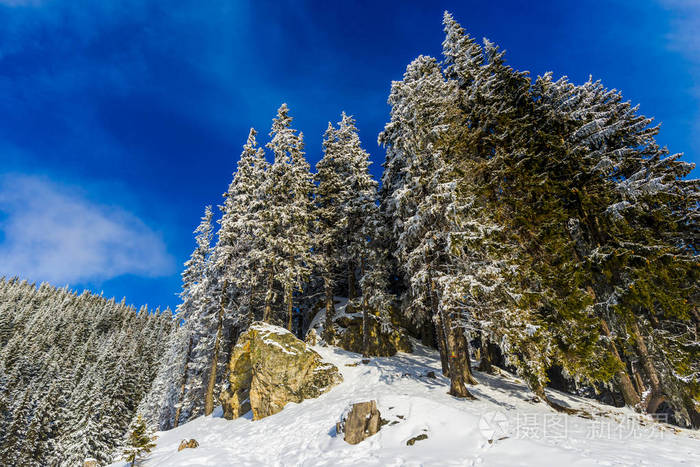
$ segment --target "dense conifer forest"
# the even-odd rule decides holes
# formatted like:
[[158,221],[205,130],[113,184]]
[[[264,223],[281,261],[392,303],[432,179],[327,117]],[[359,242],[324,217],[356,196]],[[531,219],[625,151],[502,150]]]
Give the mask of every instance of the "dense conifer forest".
[[44,284],[40,286],[16,279],[0,281],[0,454],[1,464],[22,466],[81,465],[89,456],[103,463],[109,462],[119,451],[139,402],[149,390],[168,337],[176,326],[170,311],[161,312],[135,308],[86,292],[80,294]]
[[655,142],[660,128],[617,91],[596,80],[578,84],[551,74],[535,77],[510,67],[498,46],[487,40],[479,44],[446,12],[442,57],[419,56],[407,66],[402,80],[391,83],[389,120],[377,140],[386,153],[381,182],[370,176],[370,157],[359,137],[354,118],[344,113],[324,131],[323,156],[313,171],[306,159],[303,134],[295,130],[289,107],[280,106],[264,145],[252,128],[218,213],[208,205],[196,230],[196,246],[185,266],[177,328],[170,334],[174,321],[94,297],[12,281],[2,283],[0,330],[4,427],[21,422],[22,428],[4,429],[3,450],[40,462],[44,453],[66,452],[107,458],[119,444],[136,410],[157,429],[166,430],[213,411],[225,382],[226,366],[238,336],[255,320],[281,325],[303,338],[317,313],[325,317],[324,339],[333,333],[334,296],[347,298],[350,307],[384,328],[399,324],[424,343],[440,350],[443,373],[450,378],[450,394],[470,401],[474,366],[485,372],[496,365],[517,372],[535,396],[559,412],[568,410],[545,395],[548,385],[647,413],[664,412],[680,427],[700,427],[700,358],[698,180],[687,177],[694,166]]

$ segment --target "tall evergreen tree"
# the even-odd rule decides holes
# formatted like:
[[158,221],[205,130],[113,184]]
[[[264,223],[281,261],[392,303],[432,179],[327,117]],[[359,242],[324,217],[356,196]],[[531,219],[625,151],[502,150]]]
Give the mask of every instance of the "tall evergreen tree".
[[257,146],[256,136],[257,132],[251,128],[250,132],[233,179],[226,196],[217,247],[220,252],[217,256],[218,265],[223,268],[225,277],[238,290],[238,314],[249,322],[255,319],[255,310],[263,283],[265,271],[259,254],[261,231],[261,212],[265,207],[265,179],[269,170],[269,164],[266,160],[264,150]]
[[191,411],[191,405],[186,403],[185,398],[186,391],[196,392],[194,387],[201,387],[203,375],[195,373],[192,362],[194,349],[202,337],[198,332],[202,320],[201,309],[207,280],[206,275],[212,247],[213,231],[212,221],[213,217],[211,206],[207,206],[199,225],[194,231],[196,246],[182,273],[182,290],[180,296],[182,301],[177,310],[176,321],[180,325],[170,337],[167,344],[167,350],[149,393],[140,404],[138,412],[160,429],[165,430],[178,426],[182,417],[186,420],[188,416],[183,417],[183,412],[188,415]]
[[[317,165],[315,179],[318,184],[315,197],[317,225],[316,232],[317,260],[322,264],[325,293],[326,325],[324,329],[331,336],[333,329],[333,292],[338,282],[346,284],[341,294],[347,295],[353,306],[362,309],[366,331],[369,312],[368,294],[363,293],[358,301],[357,269],[362,275],[371,268],[374,273],[372,281],[365,281],[366,288],[380,281],[376,261],[372,257],[373,265],[367,264],[370,259],[370,241],[376,240],[378,212],[377,199],[377,184],[369,174],[369,154],[362,148],[354,119],[343,113],[336,129],[330,122],[324,137],[324,156]],[[373,290],[377,299],[386,293],[375,286]],[[379,301],[375,300],[373,305],[378,305]]]
[[421,56],[408,66],[403,80],[393,84],[389,102],[392,106],[391,121],[380,136],[380,142],[388,146],[388,168],[392,168],[395,157],[401,157],[400,174],[386,174],[386,178],[400,180],[392,193],[385,190],[384,209],[392,219],[396,241],[397,259],[409,285],[412,302],[411,311],[415,320],[432,319],[435,324],[444,370],[451,379],[451,394],[463,397],[473,397],[464,385],[476,383],[471,374],[468,337],[457,308],[443,288],[454,278],[455,272],[449,249],[450,234],[455,229],[454,210],[449,208],[454,198],[454,186],[451,166],[447,156],[449,145],[449,129],[459,115],[456,99],[457,93],[456,83],[445,79],[435,59]]
[[265,183],[265,207],[261,212],[261,242],[260,255],[266,271],[266,288],[263,319],[268,322],[272,320],[272,306],[277,294],[275,286],[279,283],[284,299],[287,328],[291,330],[293,323],[293,301],[295,291],[301,291],[310,274],[312,238],[311,232],[312,216],[312,194],[314,189],[308,163],[304,159],[303,136],[291,128],[291,118],[287,107],[284,103],[278,110],[270,134],[271,139],[267,146],[273,154],[274,160]]

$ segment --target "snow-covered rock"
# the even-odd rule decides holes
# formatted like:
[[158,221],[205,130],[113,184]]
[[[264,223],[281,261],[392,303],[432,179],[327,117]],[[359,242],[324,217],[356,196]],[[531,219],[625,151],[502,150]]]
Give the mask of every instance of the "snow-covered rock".
[[181,451],[185,449],[193,449],[198,447],[199,443],[194,439],[183,439],[180,444],[177,451]]
[[290,332],[282,328],[260,322],[252,324],[248,330],[240,336],[232,354],[228,367],[228,384],[221,396],[225,418],[234,419],[252,410],[253,419],[258,420],[281,411],[288,402],[298,403],[306,399],[318,397],[343,380],[335,365],[323,361],[319,354],[310,348]]
[[349,406],[343,413],[340,420],[336,425],[336,429],[337,433],[343,433],[345,441],[352,445],[357,444],[369,437],[375,434],[380,430],[382,421],[380,413],[376,405],[376,400],[371,401],[355,403]]
[[[351,307],[346,297],[334,297],[335,305],[335,311],[332,328],[328,331],[325,321],[325,310],[321,309],[312,321],[305,338],[306,343],[316,344],[319,336],[323,336],[326,343],[333,345],[352,352],[362,352],[363,340],[363,315]],[[367,353],[371,356],[392,356],[399,352],[412,352],[411,342],[405,331],[389,322],[382,322],[371,313],[368,325],[369,336]]]

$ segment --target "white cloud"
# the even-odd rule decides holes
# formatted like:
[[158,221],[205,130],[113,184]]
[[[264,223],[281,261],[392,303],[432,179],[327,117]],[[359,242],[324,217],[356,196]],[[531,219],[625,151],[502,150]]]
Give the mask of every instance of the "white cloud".
[[97,282],[128,274],[153,277],[166,275],[174,271],[174,260],[168,253],[161,237],[136,216],[120,208],[92,202],[74,188],[63,186],[41,177],[18,174],[0,176],[0,276],[18,276],[34,281],[47,281],[57,285]]

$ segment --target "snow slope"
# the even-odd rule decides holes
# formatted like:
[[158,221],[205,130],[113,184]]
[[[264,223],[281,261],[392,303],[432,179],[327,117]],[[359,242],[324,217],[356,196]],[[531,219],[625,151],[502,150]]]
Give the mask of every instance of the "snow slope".
[[[552,391],[548,393],[557,401],[585,411],[591,418],[557,414],[542,403],[532,402],[532,395],[518,379],[506,373],[499,376],[475,373],[480,384],[470,389],[478,398],[477,402],[461,400],[448,396],[449,381],[441,376],[438,355],[431,350],[416,344],[416,353],[374,359],[367,365],[362,364],[360,356],[331,347],[314,347],[324,358],[338,366],[344,377],[343,383],[317,399],[287,405],[281,413],[253,422],[249,416],[231,421],[222,418],[220,410],[212,416],[199,418],[173,430],[160,433],[157,447],[144,464],[148,466],[404,466],[439,465],[515,466],[522,465],[584,466],[602,465],[700,466],[700,433],[652,422],[628,410],[611,408],[589,400]],[[376,399],[383,419],[390,421],[378,434],[353,447],[335,433],[335,424],[348,403]],[[177,451],[180,440],[198,439],[199,448]],[[429,437],[407,447],[407,440],[424,433]],[[438,378],[426,378],[427,371],[434,371]]]

